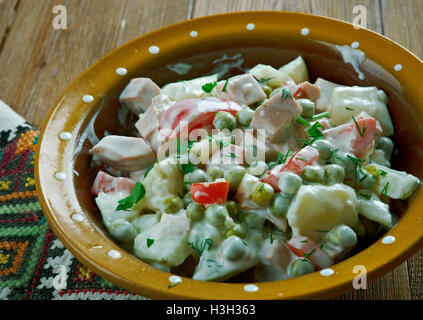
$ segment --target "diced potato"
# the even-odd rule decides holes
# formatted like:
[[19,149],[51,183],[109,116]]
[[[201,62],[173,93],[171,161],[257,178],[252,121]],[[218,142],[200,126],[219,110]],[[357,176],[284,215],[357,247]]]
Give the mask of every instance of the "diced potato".
[[358,217],[356,206],[357,201],[355,192],[351,187],[341,184],[335,184],[330,186],[320,185],[302,185],[292,203],[287,213],[288,222],[295,234],[305,235],[310,236],[313,240],[318,241],[324,235],[324,231],[328,231],[337,225],[342,224],[349,226],[357,225]]
[[258,64],[249,71],[258,81],[264,81],[269,86],[274,89],[283,86],[287,81],[294,80],[285,72],[280,71],[268,65]]
[[146,177],[143,182],[146,192],[144,197],[132,208],[137,211],[141,211],[143,209],[149,209],[157,212],[160,211],[160,207],[163,199],[170,195],[176,196],[183,193],[183,175],[173,163],[172,158],[168,158],[155,164]]
[[390,167],[391,165],[389,160],[386,155],[384,151],[379,149],[376,149],[370,156],[370,161],[373,163],[381,165],[386,167]]
[[251,241],[249,244],[236,236],[230,236],[223,241],[221,246],[213,250],[203,252],[201,256],[193,277],[194,280],[212,281],[224,281],[252,267],[258,263],[259,259],[255,246],[251,246]]
[[207,76],[185,81],[182,81],[168,84],[163,87],[161,93],[167,95],[171,100],[176,101],[192,98],[199,98],[203,97],[206,93],[202,88],[202,86],[208,83],[212,83],[216,81],[217,83],[218,76],[216,73],[215,75]]
[[[200,221],[195,223],[194,223],[191,231],[188,238],[188,242],[193,249],[197,251],[201,251],[205,248],[207,248],[207,250],[212,249],[220,245],[223,240],[223,233],[219,229],[212,225],[204,219]],[[203,242],[207,239],[211,239],[211,244],[210,248],[205,246]]]
[[358,213],[363,216],[370,220],[374,221],[380,224],[386,228],[392,228],[392,216],[389,209],[389,206],[381,201],[376,194],[372,193],[370,199],[366,199],[365,197],[359,195],[358,199],[357,204]]
[[[192,147],[191,147],[190,151],[195,154],[195,155],[202,164],[206,164],[208,163],[211,156],[218,148],[218,146],[215,140],[206,138],[198,142],[193,143]],[[229,144],[230,142],[230,136],[229,138]]]
[[160,222],[152,227],[141,233],[135,238],[134,247],[135,255],[147,262],[154,262],[166,265],[171,267],[181,265],[192,252],[187,244],[188,235],[191,228],[191,222],[190,220],[179,215],[171,215],[163,213]]
[[140,216],[136,218],[131,222],[134,227],[137,231],[139,233],[143,232],[157,224],[160,221],[161,215],[160,213],[156,214],[145,214]]
[[368,172],[376,176],[376,189],[379,194],[383,194],[391,198],[396,199],[400,199],[404,200],[408,198],[415,192],[417,188],[420,183],[420,180],[412,175],[407,173],[403,171],[399,171],[391,169],[390,168],[373,163],[365,167]]
[[386,94],[381,90],[376,87],[362,87],[355,86],[351,87],[337,87],[333,89],[330,113],[332,120],[335,125],[339,125],[351,121],[352,117],[357,116],[360,112],[364,111],[379,121],[382,127],[384,136],[390,136],[394,134],[394,130],[387,106],[386,98]]
[[305,62],[301,55],[295,59],[287,64],[278,69],[278,70],[286,73],[290,75],[297,84],[309,80],[307,67]]
[[260,183],[260,179],[254,176],[249,174],[245,174],[242,179],[240,184],[238,187],[235,197],[237,201],[240,208],[243,209],[257,209],[258,207],[251,199],[252,194],[257,187]]

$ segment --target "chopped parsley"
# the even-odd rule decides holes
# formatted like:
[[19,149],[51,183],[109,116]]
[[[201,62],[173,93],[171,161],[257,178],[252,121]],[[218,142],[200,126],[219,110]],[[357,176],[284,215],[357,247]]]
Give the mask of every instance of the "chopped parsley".
[[361,138],[362,137],[363,137],[366,130],[367,129],[365,125],[365,123],[363,120],[363,125],[361,130],[357,122],[353,116],[352,118],[356,126],[358,132]]
[[262,183],[259,188],[258,191],[258,192],[262,192],[264,187],[264,183]]
[[297,123],[298,123],[305,126],[311,126],[311,124],[305,119],[300,116],[296,119]]
[[323,137],[323,134],[320,128],[325,129],[319,122],[315,122],[310,128],[306,130],[306,134],[311,138],[315,139],[319,139]]
[[343,160],[338,154],[339,148],[335,149],[332,151],[332,158],[337,159],[342,161]]
[[388,175],[387,174],[387,172],[383,170],[379,170],[379,174],[382,176]]
[[324,243],[321,243],[320,245],[320,249],[322,249],[324,247]]
[[360,193],[359,195],[363,197],[368,200],[372,199],[371,198],[371,195]]
[[[207,259],[207,265],[209,268],[213,267],[214,264],[214,267],[222,267],[224,266],[217,261],[212,259]],[[210,265],[211,264],[213,265]]]
[[272,231],[273,230],[269,229],[269,238],[270,244],[273,244],[273,236]]
[[119,210],[125,211],[129,211],[133,206],[134,205],[144,197],[145,193],[145,189],[142,183],[137,182],[131,192],[129,196],[118,201],[119,205],[117,206],[116,211],[121,211]]
[[284,99],[289,99],[293,100],[293,97],[290,90],[287,88],[282,88],[281,93],[281,98]]
[[190,162],[187,164],[183,164],[181,165],[181,169],[185,175],[186,174],[192,172],[195,170],[195,166]]
[[283,157],[279,151],[278,154],[278,158],[277,158],[276,162],[269,166],[269,169],[271,169],[280,164],[284,164],[289,156],[291,152],[289,149],[286,154]]
[[305,243],[309,241],[306,239],[304,240],[299,241],[302,243]]
[[229,155],[225,155],[228,157],[237,158],[239,158],[235,153],[231,152],[230,153]]
[[352,161],[358,166],[361,167],[361,166],[364,161],[364,159],[359,158],[352,156],[348,154],[347,157]]
[[204,239],[200,242],[200,248],[196,248],[194,244],[194,242],[187,242],[188,246],[189,246],[198,253],[199,257],[200,256],[203,254],[204,250],[211,250],[209,249],[213,246],[213,242],[212,239],[208,238]]
[[300,139],[300,140],[303,144],[303,147],[308,146],[310,146],[312,143],[312,141],[309,141],[304,139]]
[[154,165],[154,164],[150,166],[146,171],[144,175],[144,177],[147,177],[148,173],[153,169]]
[[382,193],[385,197],[387,194],[388,189],[389,185],[389,182],[387,182],[382,190]]
[[354,111],[355,110],[349,107],[345,107],[346,110],[350,111]]
[[168,284],[168,289],[172,288],[181,283],[181,281],[180,281],[173,283],[169,285]]
[[310,252],[304,254],[304,259],[302,260],[306,261],[309,260],[311,256],[316,250],[314,247]]
[[307,162],[310,160],[300,157],[295,157],[296,159],[301,160]]
[[146,241],[147,245],[148,248],[151,247],[151,244],[152,246],[155,240],[153,239],[149,239],[149,237]]
[[225,92],[226,90],[227,84],[228,86],[229,79],[226,79],[226,81],[222,90],[222,92]]
[[213,82],[207,83],[202,86],[202,90],[207,93],[209,93],[217,86],[217,82],[215,81]]
[[322,113],[312,116],[311,120],[312,119],[314,121],[325,117],[329,117],[330,115],[330,113],[328,112],[322,112]]

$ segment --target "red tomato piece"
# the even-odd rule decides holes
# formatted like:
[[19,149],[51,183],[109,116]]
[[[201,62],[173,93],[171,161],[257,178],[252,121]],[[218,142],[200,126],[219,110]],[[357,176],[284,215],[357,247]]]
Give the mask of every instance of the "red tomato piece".
[[316,270],[327,268],[333,265],[333,260],[322,250],[319,247],[314,241],[307,237],[298,235],[293,237],[285,243],[289,248],[296,256],[301,257],[307,258],[314,266]]
[[121,177],[116,178],[102,171],[99,171],[93,184],[91,189],[91,193],[96,196],[101,192],[107,193],[114,192],[118,191],[127,193],[129,195],[135,185],[135,182],[127,178]]
[[229,188],[229,181],[217,181],[215,182],[193,183],[190,189],[190,193],[192,198],[195,202],[203,205],[214,204],[224,204],[226,201]]

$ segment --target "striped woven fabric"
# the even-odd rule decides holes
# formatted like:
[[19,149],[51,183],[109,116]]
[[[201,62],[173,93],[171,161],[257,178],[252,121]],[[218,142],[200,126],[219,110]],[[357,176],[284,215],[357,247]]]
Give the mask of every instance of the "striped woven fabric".
[[36,196],[34,174],[34,158],[39,135],[39,131],[35,129],[0,100],[0,300],[8,299],[19,300],[24,299],[47,300],[53,299],[66,300],[93,300],[105,299],[110,300],[145,299],[117,287],[96,275],[76,260],[53,233],[48,224],[42,212]]

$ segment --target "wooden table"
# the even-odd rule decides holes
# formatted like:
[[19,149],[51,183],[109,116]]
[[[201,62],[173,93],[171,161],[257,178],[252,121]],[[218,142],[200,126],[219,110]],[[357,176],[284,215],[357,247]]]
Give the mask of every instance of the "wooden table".
[[[40,127],[47,111],[70,83],[75,78],[90,65],[113,49],[136,37],[160,27],[196,17],[227,12],[253,10],[281,10],[311,13],[340,19],[351,22],[357,13],[352,11],[355,5],[364,5],[367,10],[367,24],[368,28],[385,35],[407,47],[421,58],[423,57],[423,43],[420,38],[423,33],[423,0],[234,0],[55,0],[0,0],[0,98],[36,126]],[[356,290],[338,298],[341,299],[423,299],[423,274],[422,251],[420,251],[393,271],[369,284],[367,290]],[[54,29],[52,23],[54,18],[53,7],[59,4],[65,6],[67,13],[67,29]]]

